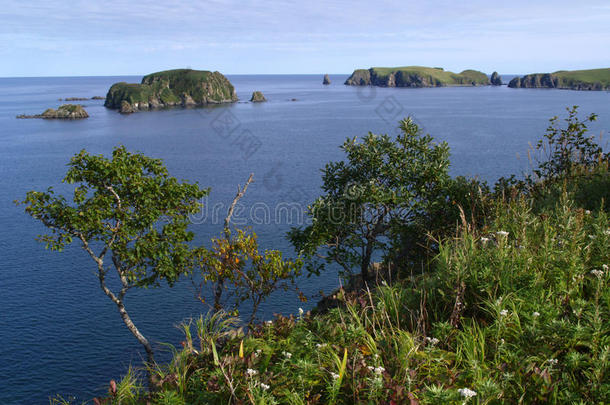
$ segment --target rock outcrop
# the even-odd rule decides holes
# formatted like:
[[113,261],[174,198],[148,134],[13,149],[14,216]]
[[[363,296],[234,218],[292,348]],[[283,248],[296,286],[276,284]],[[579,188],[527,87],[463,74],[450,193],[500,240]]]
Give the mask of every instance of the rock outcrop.
[[265,102],[267,101],[262,92],[258,91],[254,91],[252,94],[250,101],[253,102]]
[[495,71],[494,71],[491,76],[490,82],[492,86],[500,86],[503,84],[502,81],[501,76]]
[[509,82],[508,87],[515,88],[548,88],[578,90],[588,90],[593,91],[610,90],[610,69],[594,69],[592,70],[568,71],[560,71],[552,73],[542,73],[530,74],[520,77],[515,77]]
[[114,84],[109,90],[104,104],[107,108],[118,109],[123,113],[127,113],[136,111],[177,106],[201,106],[209,104],[231,103],[238,100],[233,86],[225,76],[218,72],[202,71],[187,69],[176,69],[150,74],[144,77],[139,85],[122,82]]
[[331,82],[330,78],[328,74],[325,74],[323,80],[323,84],[326,85],[330,85],[331,83]]
[[345,85],[364,86],[370,85],[384,87],[431,87],[454,86],[477,86],[490,84],[489,78],[484,73],[473,70],[466,70],[458,74],[439,68],[435,68],[416,66],[410,66],[408,67],[359,69],[355,70],[351,76],[345,81]]
[[66,104],[60,106],[57,110],[50,108],[46,110],[41,114],[31,115],[20,115],[16,118],[31,118],[54,119],[64,119],[71,120],[88,118],[89,116],[85,109],[80,105]]

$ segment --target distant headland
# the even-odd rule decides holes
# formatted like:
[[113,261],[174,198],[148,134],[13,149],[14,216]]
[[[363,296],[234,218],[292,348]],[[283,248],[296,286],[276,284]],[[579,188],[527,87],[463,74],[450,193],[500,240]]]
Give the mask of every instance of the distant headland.
[[122,113],[131,113],[136,111],[177,106],[200,106],[210,104],[231,103],[237,101],[237,98],[234,87],[225,76],[218,72],[204,71],[188,69],[175,69],[154,73],[144,76],[140,84],[133,84],[122,82],[116,83],[109,88],[104,105],[109,108],[118,109]]
[[346,85],[361,86],[366,86],[371,85],[385,87],[412,87],[416,88],[425,87],[462,86],[483,86],[491,84],[489,77],[485,73],[474,70],[465,70],[458,74],[443,69],[439,67],[408,66],[404,67],[374,67],[367,69],[359,69],[355,70],[345,83]]
[[548,88],[578,90],[610,90],[610,68],[605,68],[601,69],[578,70],[570,71],[559,71],[552,73],[536,73],[514,78],[509,82],[508,87],[515,88]]

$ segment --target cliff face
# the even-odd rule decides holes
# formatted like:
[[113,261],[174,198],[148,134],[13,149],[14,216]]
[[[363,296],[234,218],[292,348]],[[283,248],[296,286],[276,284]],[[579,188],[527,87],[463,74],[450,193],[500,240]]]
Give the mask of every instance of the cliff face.
[[509,82],[508,86],[512,88],[549,88],[579,90],[591,90],[595,91],[610,90],[610,69],[595,69],[593,70],[571,71],[560,71],[552,73],[545,73],[529,74],[522,77],[516,77]]
[[142,110],[175,106],[199,106],[209,104],[230,103],[238,100],[233,86],[225,76],[218,72],[200,71],[188,69],[177,69],[150,74],[144,77],[139,85],[122,82],[114,84],[108,91],[104,105],[109,108],[118,109],[123,113],[127,113]]
[[345,82],[346,85],[364,86],[369,85],[384,87],[412,87],[416,88],[423,87],[460,86],[467,86],[490,85],[489,79],[484,73],[473,70],[466,70],[458,74],[449,71],[445,71],[441,68],[433,68],[412,66],[414,67],[357,69],[353,73]]
[[495,71],[494,71],[491,76],[490,81],[491,85],[496,86],[501,86],[502,84],[502,80],[500,75]]

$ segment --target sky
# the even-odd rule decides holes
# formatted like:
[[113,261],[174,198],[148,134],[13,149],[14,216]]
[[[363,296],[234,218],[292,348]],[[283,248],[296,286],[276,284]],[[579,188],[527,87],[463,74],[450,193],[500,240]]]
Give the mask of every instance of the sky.
[[194,69],[217,70],[226,74],[299,74],[350,73],[357,68],[416,65],[437,66],[454,71],[472,68],[489,73],[517,74],[572,69],[610,67],[610,0],[545,0],[483,1],[477,0],[395,1],[325,0],[293,1],[207,0],[148,2],[137,0],[83,0],[61,1],[37,0],[0,0],[0,77],[116,75],[140,75],[165,69],[189,67]]

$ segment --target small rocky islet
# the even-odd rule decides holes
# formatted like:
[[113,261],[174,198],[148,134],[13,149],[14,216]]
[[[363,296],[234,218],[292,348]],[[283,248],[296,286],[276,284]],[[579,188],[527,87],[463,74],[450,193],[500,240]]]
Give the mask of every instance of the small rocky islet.
[[328,74],[325,74],[323,80],[323,85],[330,85],[331,83],[331,82],[330,78]]
[[69,120],[84,119],[89,117],[89,115],[82,105],[69,104],[65,104],[58,107],[57,110],[50,108],[46,110],[41,114],[29,115],[24,114],[16,116],[17,118],[24,119],[36,118],[47,119],[58,119]]
[[261,91],[254,91],[252,94],[250,101],[250,102],[257,103],[262,102],[266,102],[267,100],[264,95]]

